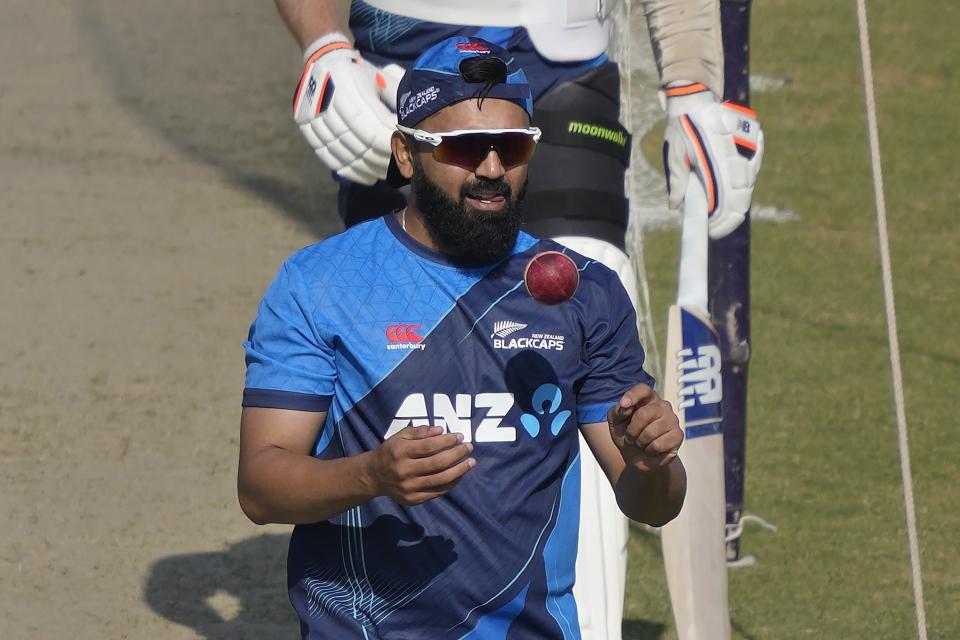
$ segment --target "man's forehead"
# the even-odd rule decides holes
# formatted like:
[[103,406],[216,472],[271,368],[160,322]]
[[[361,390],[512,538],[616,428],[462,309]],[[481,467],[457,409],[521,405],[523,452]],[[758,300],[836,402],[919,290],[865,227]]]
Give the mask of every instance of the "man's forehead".
[[443,108],[422,121],[415,127],[428,131],[444,131],[466,129],[522,128],[529,126],[529,118],[527,112],[513,101],[494,98],[486,98],[480,103],[477,98],[469,98]]

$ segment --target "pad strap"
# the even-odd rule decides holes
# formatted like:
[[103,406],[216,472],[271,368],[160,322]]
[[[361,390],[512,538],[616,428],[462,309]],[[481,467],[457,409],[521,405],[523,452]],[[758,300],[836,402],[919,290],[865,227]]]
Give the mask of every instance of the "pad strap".
[[628,215],[628,203],[627,199],[608,192],[585,189],[566,189],[534,192],[527,196],[526,207],[531,212],[536,211],[540,215],[528,217],[525,227],[527,231],[538,237],[551,237],[559,235],[581,235],[603,240],[623,250],[625,246],[624,236]]
[[580,147],[595,150],[617,159],[625,168],[629,166],[632,136],[619,122],[595,115],[580,115],[543,109],[537,109],[533,123],[542,130],[544,142],[564,146]]

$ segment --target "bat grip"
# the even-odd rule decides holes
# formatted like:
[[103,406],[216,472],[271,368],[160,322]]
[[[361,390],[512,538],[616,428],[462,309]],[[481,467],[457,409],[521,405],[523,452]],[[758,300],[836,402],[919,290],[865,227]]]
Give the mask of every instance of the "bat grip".
[[677,304],[686,307],[695,307],[707,315],[708,305],[708,224],[706,195],[698,179],[691,174],[685,195],[683,207],[679,274],[677,296]]

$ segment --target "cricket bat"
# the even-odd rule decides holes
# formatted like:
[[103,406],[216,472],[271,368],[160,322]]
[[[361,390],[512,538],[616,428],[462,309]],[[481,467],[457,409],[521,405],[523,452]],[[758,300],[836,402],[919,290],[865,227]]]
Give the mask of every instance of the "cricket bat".
[[679,515],[661,530],[663,556],[674,617],[679,640],[730,640],[725,547],[725,525],[724,458],[721,407],[722,394],[721,357],[717,335],[711,324],[708,308],[708,245],[706,197],[698,180],[692,174],[685,197],[682,224],[679,279],[676,303],[669,310],[663,396],[672,403],[686,436],[678,452],[687,472],[687,489],[685,503]]

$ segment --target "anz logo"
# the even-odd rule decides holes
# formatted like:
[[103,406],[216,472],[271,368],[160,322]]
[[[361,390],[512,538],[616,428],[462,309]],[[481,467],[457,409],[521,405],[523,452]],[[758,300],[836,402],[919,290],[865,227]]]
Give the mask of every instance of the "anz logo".
[[[516,427],[502,425],[503,419],[514,405],[514,397],[512,393],[457,394],[452,398],[445,394],[432,394],[430,412],[427,406],[427,394],[415,393],[407,396],[401,404],[383,439],[386,439],[408,426],[431,425],[442,426],[449,432],[457,432],[462,434],[465,442],[516,442]],[[474,430],[473,416],[475,409],[484,411]]]
[[721,403],[722,397],[721,356],[719,348],[714,344],[698,346],[696,356],[691,348],[682,349],[678,353],[679,367],[680,373],[679,381],[680,409],[692,408],[697,403],[703,405]]
[[[451,397],[445,394],[431,394],[415,393],[407,396],[400,405],[383,438],[387,439],[408,426],[433,425],[445,427],[446,431],[462,434],[465,442],[515,442],[517,438],[517,427],[503,424],[503,420],[515,405],[514,393],[502,393],[457,394]],[[542,427],[555,437],[569,420],[572,414],[570,410],[559,410],[562,400],[562,391],[554,384],[542,384],[534,392],[531,401],[532,413],[523,413],[520,417],[521,425],[530,437],[537,437]]]

